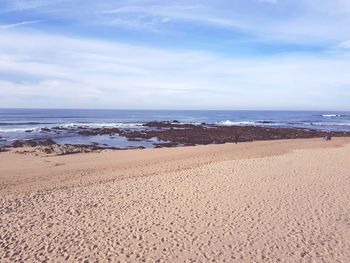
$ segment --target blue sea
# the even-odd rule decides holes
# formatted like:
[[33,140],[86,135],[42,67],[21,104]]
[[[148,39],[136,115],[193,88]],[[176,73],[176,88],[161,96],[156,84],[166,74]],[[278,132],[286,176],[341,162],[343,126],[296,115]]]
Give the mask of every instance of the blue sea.
[[61,144],[89,144],[94,143],[100,145],[125,148],[142,146],[147,147],[152,147],[157,138],[147,141],[138,142],[130,141],[123,137],[117,136],[81,136],[76,133],[69,132],[61,133],[50,133],[48,134],[40,132],[42,128],[62,127],[71,128],[84,126],[85,127],[115,127],[123,129],[143,129],[142,124],[149,121],[171,121],[175,120],[185,123],[190,123],[199,124],[204,122],[208,124],[227,125],[250,125],[276,127],[293,127],[322,130],[325,131],[350,131],[350,112],[318,111],[249,111],[227,110],[212,110],[208,111],[200,110],[102,110],[64,109],[0,109],[0,145],[10,145],[14,140],[33,139],[39,140],[43,139],[50,138]]

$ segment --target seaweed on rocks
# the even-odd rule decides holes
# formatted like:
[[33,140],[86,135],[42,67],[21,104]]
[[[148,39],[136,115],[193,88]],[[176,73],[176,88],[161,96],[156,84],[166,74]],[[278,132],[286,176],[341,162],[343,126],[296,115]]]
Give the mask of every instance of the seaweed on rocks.
[[271,128],[255,126],[229,126],[207,125],[180,124],[179,122],[167,122],[169,121],[161,122],[152,121],[143,125],[154,129],[150,130],[140,130],[128,132],[124,131],[119,135],[132,139],[136,138],[149,139],[154,137],[168,143],[154,144],[159,147],[174,147],[174,145],[199,145],[214,144],[231,143],[246,142],[260,140],[300,139],[303,138],[321,138],[327,136],[337,137],[350,136],[350,132],[326,132],[322,131],[297,128]]
[[120,133],[121,132],[120,129],[116,128],[97,128],[93,129],[84,129],[79,131],[78,133],[79,135],[88,136],[105,135],[115,135]]

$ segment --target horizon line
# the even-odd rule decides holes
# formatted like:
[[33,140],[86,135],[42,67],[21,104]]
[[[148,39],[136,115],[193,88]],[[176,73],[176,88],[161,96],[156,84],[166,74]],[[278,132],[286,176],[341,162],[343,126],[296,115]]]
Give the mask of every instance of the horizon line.
[[17,107],[0,107],[0,110],[96,110],[127,111],[277,111],[300,112],[321,112],[325,111],[332,112],[350,112],[350,109],[346,110],[342,109],[296,109],[239,109],[179,109],[149,108],[144,109],[140,108],[141,109],[133,108],[39,108],[29,107],[25,108]]

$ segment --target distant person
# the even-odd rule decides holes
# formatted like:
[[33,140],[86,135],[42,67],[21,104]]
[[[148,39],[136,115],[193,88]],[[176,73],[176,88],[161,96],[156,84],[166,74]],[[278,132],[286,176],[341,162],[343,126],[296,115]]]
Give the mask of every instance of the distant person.
[[239,139],[239,135],[235,135],[235,144],[238,144]]
[[324,141],[331,141],[332,139],[333,138],[329,135],[328,135],[324,137]]

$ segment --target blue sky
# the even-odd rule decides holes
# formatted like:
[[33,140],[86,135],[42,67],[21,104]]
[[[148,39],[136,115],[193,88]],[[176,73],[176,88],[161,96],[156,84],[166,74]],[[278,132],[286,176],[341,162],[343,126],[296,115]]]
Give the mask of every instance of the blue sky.
[[121,0],[117,1],[107,0],[0,0],[0,107],[89,108],[186,109],[263,109],[350,110],[350,0],[323,1],[319,0],[210,0],[199,1]]

